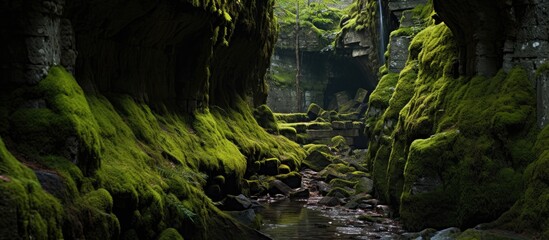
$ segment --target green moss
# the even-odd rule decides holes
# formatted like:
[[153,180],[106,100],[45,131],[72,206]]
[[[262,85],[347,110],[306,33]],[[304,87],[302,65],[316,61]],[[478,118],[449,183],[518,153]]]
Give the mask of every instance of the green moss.
[[93,226],[93,228],[86,228],[83,235],[87,238],[93,238],[98,237],[107,239],[118,238],[120,231],[120,225],[116,216],[112,213],[113,205],[113,200],[109,192],[104,189],[98,189],[87,194],[78,199],[76,205],[79,206],[77,215],[80,216],[80,221],[86,226]]
[[305,123],[301,122],[299,123],[279,123],[279,128],[291,128],[295,129],[297,133],[306,133],[307,127],[308,127],[308,123]]
[[[339,22],[342,16],[342,10],[341,10],[327,6],[325,2],[321,1],[322,2],[316,2],[305,5],[302,1],[300,4],[299,22],[302,35],[304,35],[314,39],[320,43],[320,47],[322,48],[331,44],[336,33],[339,29]],[[281,0],[276,2],[275,14],[278,18],[280,26],[280,30],[283,35],[293,38],[295,32],[294,28],[296,24],[296,1]]]
[[326,153],[318,150],[313,150],[315,151],[311,151],[305,160],[303,160],[303,165],[310,168],[311,169],[317,171],[319,171],[323,169],[334,161],[335,157],[331,154]]
[[274,113],[275,116],[278,121],[284,123],[291,123],[306,122],[310,121],[308,118],[306,113]]
[[327,145],[323,144],[308,144],[302,147],[310,154],[314,151],[318,151],[327,154],[331,154],[331,150],[330,149]]
[[1,138],[0,141],[0,203],[0,226],[0,235],[6,238],[16,239],[23,238],[54,239],[58,239],[62,238],[63,211],[59,200],[43,190],[32,170],[21,164],[6,148]]
[[291,172],[292,170],[289,166],[285,164],[281,164],[278,168],[278,172],[281,174],[287,174]]
[[172,228],[167,228],[161,233],[158,239],[159,240],[182,240],[184,239],[179,233],[176,229]]
[[331,138],[330,142],[330,146],[337,149],[341,151],[342,150],[345,148],[348,148],[348,146],[346,142],[346,140],[343,136],[339,136],[339,135]]
[[343,188],[347,187],[350,188],[354,188],[354,187],[357,183],[356,181],[352,181],[341,179],[333,179],[328,183],[333,187],[338,187]]
[[254,116],[260,126],[264,128],[267,132],[274,134],[278,134],[278,129],[277,120],[273,114],[272,110],[266,105],[264,104],[254,110]]
[[[371,139],[367,160],[373,175],[377,192],[391,204],[398,205],[402,223],[410,230],[420,230],[426,227],[471,226],[478,223],[494,220],[517,200],[516,193],[522,191],[521,173],[525,166],[533,160],[532,141],[535,131],[533,119],[535,101],[532,87],[526,73],[520,69],[513,69],[509,73],[501,72],[492,78],[475,77],[454,79],[452,74],[455,66],[457,49],[450,31],[443,23],[431,26],[416,34],[411,44],[407,65],[398,77],[392,76],[393,80],[385,82],[390,76],[385,75],[378,85],[377,93],[388,92],[377,96],[375,91],[371,95],[366,127]],[[418,15],[426,20],[431,11],[426,8],[417,9]]]
[[383,76],[373,92],[371,94],[369,98],[369,108],[374,108],[382,109],[386,108],[389,104],[389,100],[390,100],[393,93],[398,80],[398,74],[392,73]]
[[549,153],[548,149],[549,143],[549,127],[544,127],[538,135],[534,147],[536,160],[529,164],[524,173],[524,177],[526,184],[526,188],[521,198],[515,203],[511,209],[500,217],[494,224],[500,228],[503,228],[519,232],[525,233],[534,237],[543,239],[549,237],[549,221],[547,220],[549,215],[549,176],[548,172],[549,166]]
[[[405,141],[434,132],[435,135],[427,140],[416,140],[411,145],[404,172],[404,190],[401,197],[401,216],[406,226],[416,229],[428,226],[465,226],[494,219],[517,199],[512,193],[521,191],[520,173],[510,170],[509,163],[518,162],[514,167],[520,168],[526,160],[514,160],[502,153],[509,153],[516,140],[527,137],[531,124],[534,102],[532,95],[532,88],[523,70],[515,69],[508,74],[501,72],[492,79],[477,77],[470,80],[454,80],[444,76],[452,62],[449,57],[442,55],[445,51],[442,44],[435,45],[432,40],[422,39],[430,44],[424,46],[418,56],[420,70],[415,95],[408,104],[411,108],[401,110],[401,120],[407,137]],[[413,196],[410,190],[417,178],[412,176],[437,176],[445,186],[445,190],[435,190],[431,193],[423,193]],[[428,205],[441,206],[436,212],[445,212],[446,219],[433,219],[429,213],[419,207]],[[450,129],[451,136],[458,132],[454,144],[447,144],[444,135]],[[431,32],[429,38],[435,38],[444,43],[446,38],[442,32]],[[437,156],[431,163],[428,156]],[[416,155],[420,152],[427,152],[429,155]],[[441,195],[450,195],[450,198],[440,198]],[[430,73],[437,68],[438,74]],[[418,226],[418,221],[427,225]],[[503,146],[496,143],[503,140]],[[436,30],[431,27],[425,31]],[[427,218],[433,222],[424,222]],[[393,171],[400,171],[397,167]],[[421,217],[420,212],[426,214]],[[493,148],[500,149],[494,152]]]
[[328,192],[326,196],[332,196],[332,197],[336,196],[351,197],[349,196],[353,195],[353,191],[350,191],[340,187],[335,187]]
[[69,154],[85,174],[91,175],[100,165],[102,146],[98,131],[98,127],[91,113],[82,90],[70,73],[61,67],[53,66],[50,70],[46,78],[40,82],[37,86],[25,88],[16,91],[12,97],[19,100],[26,98],[40,98],[44,99],[48,108],[20,108],[11,115],[12,130],[18,137],[19,147],[21,151],[36,158],[53,153],[67,155],[62,147],[70,142],[69,138],[74,138],[75,149]]
[[471,229],[469,229],[460,234],[455,234],[458,236],[453,236],[458,240],[523,240],[530,239],[530,238],[518,235],[502,232],[486,230],[485,231],[481,230]]
[[291,127],[279,127],[279,133],[283,136],[284,136],[293,141],[297,141],[297,132],[295,128]]

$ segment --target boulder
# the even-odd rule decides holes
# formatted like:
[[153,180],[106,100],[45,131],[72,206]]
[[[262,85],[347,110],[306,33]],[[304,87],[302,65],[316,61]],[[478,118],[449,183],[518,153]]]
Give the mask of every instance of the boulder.
[[257,217],[255,211],[252,209],[245,209],[247,210],[237,211],[226,211],[226,213],[227,213],[233,217],[235,219],[246,226],[253,227],[257,221],[256,218]]
[[276,119],[272,111],[267,105],[263,104],[254,110],[254,117],[260,126],[264,128],[267,132],[274,134],[277,134],[279,131],[278,126],[276,122]]
[[362,177],[364,178],[360,178],[355,186],[355,190],[360,193],[371,193],[373,190],[374,184],[373,180],[369,179],[370,178]]
[[353,192],[352,190],[348,190],[340,187],[335,187],[337,188],[334,188],[328,192],[327,196],[331,196],[341,198],[346,198],[351,196],[352,194],[353,196]]
[[358,88],[355,95],[354,101],[358,103],[367,103],[368,99],[368,90],[362,88]]
[[323,169],[327,166],[332,163],[333,156],[317,150],[310,152],[309,154],[303,162],[304,166],[316,171],[319,171]]
[[225,210],[232,211],[240,211],[251,208],[252,206],[252,201],[244,195],[241,194],[236,196],[232,195],[227,195],[227,196],[223,203],[223,207],[221,207]]
[[272,176],[279,174],[278,169],[281,163],[279,159],[275,158],[270,158],[259,162],[260,164],[259,170],[259,174],[267,175]]
[[277,194],[282,194],[288,196],[292,191],[292,190],[288,185],[283,182],[279,180],[273,180],[269,182],[269,187],[268,191],[270,195],[274,196]]
[[318,191],[319,192],[323,195],[326,195],[331,189],[331,187],[326,182],[322,181],[318,181],[317,183],[316,181],[316,187]]
[[337,197],[325,196],[327,197],[323,197],[318,203],[321,205],[332,206],[336,206],[341,204],[342,202]]
[[289,166],[285,164],[281,164],[278,168],[278,172],[281,174],[287,174],[291,172],[291,170]]
[[301,183],[302,177],[298,172],[289,172],[291,173],[277,175],[276,178],[281,181],[285,184],[291,188],[297,188],[301,187]]
[[308,108],[307,112],[307,116],[311,121],[316,119],[319,115],[320,116],[323,110],[320,106],[314,103],[312,103]]
[[295,199],[305,199],[309,198],[310,194],[309,189],[304,188],[300,188],[295,190],[290,193],[290,198]]

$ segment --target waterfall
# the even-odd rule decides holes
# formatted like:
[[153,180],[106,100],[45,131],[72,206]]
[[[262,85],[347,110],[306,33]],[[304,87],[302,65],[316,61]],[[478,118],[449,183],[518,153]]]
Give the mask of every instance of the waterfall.
[[378,7],[379,13],[379,31],[380,29],[379,35],[380,41],[380,45],[378,49],[379,59],[381,64],[385,63],[385,59],[384,55],[385,51],[387,45],[385,37],[385,25],[384,20],[383,9],[382,0],[377,0]]

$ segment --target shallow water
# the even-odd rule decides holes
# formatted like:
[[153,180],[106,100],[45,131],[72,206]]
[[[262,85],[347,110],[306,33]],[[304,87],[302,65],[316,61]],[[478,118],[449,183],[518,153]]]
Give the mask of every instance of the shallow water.
[[262,232],[276,240],[289,239],[353,239],[395,239],[401,231],[400,227],[390,219],[384,219],[379,223],[366,222],[358,220],[358,216],[366,214],[375,216],[376,213],[359,210],[352,210],[341,207],[330,207],[320,206],[310,202],[304,201],[296,201],[285,199],[277,202],[265,203],[265,208],[261,213],[263,219]]

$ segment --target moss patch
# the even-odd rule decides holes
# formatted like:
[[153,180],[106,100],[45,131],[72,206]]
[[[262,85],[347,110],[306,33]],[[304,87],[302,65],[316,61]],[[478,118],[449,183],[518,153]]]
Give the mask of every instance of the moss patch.
[[399,204],[402,223],[410,230],[420,230],[426,227],[436,227],[440,228],[452,226],[470,227],[478,223],[494,220],[517,200],[516,193],[522,191],[522,170],[532,159],[532,139],[534,128],[535,101],[532,87],[526,73],[520,69],[513,69],[509,73],[501,72],[492,78],[475,77],[454,79],[452,74],[456,56],[456,49],[450,30],[443,24],[428,27],[416,35],[410,47],[410,54],[406,68],[401,72],[394,93],[389,93],[391,99],[371,98],[380,106],[369,123],[376,141],[370,144],[369,162],[372,169],[377,191],[392,204]]

